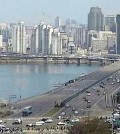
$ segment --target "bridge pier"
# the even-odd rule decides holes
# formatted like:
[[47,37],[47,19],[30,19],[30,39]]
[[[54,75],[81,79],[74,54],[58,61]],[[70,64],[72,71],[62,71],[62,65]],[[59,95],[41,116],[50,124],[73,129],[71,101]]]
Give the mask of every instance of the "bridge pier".
[[27,59],[26,57],[25,62],[27,65]]
[[6,63],[8,63],[8,58],[6,56]]
[[80,60],[81,59],[77,58],[77,65],[80,65]]
[[44,64],[47,64],[47,57],[45,57],[43,58]]
[[66,60],[66,64],[69,64],[69,59],[67,58]]
[[103,65],[101,66],[105,65],[105,62],[102,58],[100,61],[100,65]]
[[88,59],[88,64],[91,65],[92,61],[91,59]]

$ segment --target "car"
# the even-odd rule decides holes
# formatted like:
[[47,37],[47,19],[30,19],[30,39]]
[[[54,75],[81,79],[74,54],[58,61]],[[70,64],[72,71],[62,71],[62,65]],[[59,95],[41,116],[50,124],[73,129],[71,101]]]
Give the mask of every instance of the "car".
[[113,79],[113,82],[115,82],[115,79]]
[[87,90],[86,93],[90,93],[91,92]]
[[43,124],[41,122],[37,122],[36,121],[35,126],[42,126]]
[[107,92],[103,92],[103,95],[107,94],[105,93]]
[[39,123],[44,124],[45,122],[40,120]]
[[91,105],[87,105],[87,108],[91,108]]
[[71,123],[73,123],[81,121],[77,118],[73,119],[72,118]]
[[4,123],[2,122],[4,121],[0,120],[0,124]]
[[29,124],[27,124],[26,127],[31,127],[35,126],[31,123]]
[[120,81],[119,79],[117,79],[117,83],[119,83]]
[[89,100],[86,102],[91,103],[91,101]]
[[1,124],[0,125],[0,130],[6,129],[6,126]]
[[93,87],[93,90],[95,90],[95,87]]
[[64,122],[69,123],[72,121],[69,119],[65,119]]
[[101,84],[105,85],[104,81],[103,83],[102,81]]
[[70,106],[67,102],[65,105],[67,108],[70,107]]
[[12,125],[22,124],[22,120],[21,119],[17,119],[13,121]]
[[52,123],[54,121],[52,119],[48,119],[44,122],[47,123]]
[[90,96],[92,94],[88,93],[87,92],[87,96]]
[[86,99],[86,97],[83,97],[83,99]]
[[39,121],[44,121],[44,123],[47,119],[48,121],[48,117],[44,117]]
[[66,125],[66,123],[62,122],[58,122],[57,125]]
[[74,113],[77,114],[78,114],[78,111],[75,110]]
[[98,92],[100,92],[99,88],[97,91]]
[[72,110],[73,111],[75,111],[77,109],[73,107]]
[[63,116],[67,113],[64,112],[62,112],[61,115]]

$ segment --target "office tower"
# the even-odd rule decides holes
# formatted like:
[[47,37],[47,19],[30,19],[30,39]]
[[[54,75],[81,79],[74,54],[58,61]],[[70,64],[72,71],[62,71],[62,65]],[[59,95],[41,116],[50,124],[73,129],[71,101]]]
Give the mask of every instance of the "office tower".
[[55,27],[60,27],[61,23],[60,18],[58,15],[55,19]]
[[113,26],[115,25],[115,16],[113,15],[107,15],[105,18],[105,26],[108,27],[108,30],[111,31]]
[[102,8],[96,7],[91,7],[90,12],[88,15],[88,30],[91,31],[89,30],[102,31],[103,29],[103,15],[101,9]]
[[117,42],[116,53],[119,54],[120,54],[120,15],[119,13],[116,17],[116,30],[117,38]]
[[26,47],[25,40],[26,34],[25,29],[24,22],[20,22],[17,24],[12,25],[12,31],[11,29],[12,33],[12,40],[13,52],[22,53],[22,54],[26,53]]

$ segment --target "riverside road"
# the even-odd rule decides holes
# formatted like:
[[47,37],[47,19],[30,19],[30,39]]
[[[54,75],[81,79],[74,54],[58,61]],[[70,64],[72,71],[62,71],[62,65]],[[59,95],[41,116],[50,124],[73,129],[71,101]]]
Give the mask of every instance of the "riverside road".
[[[107,81],[107,77],[108,78],[111,76],[115,77],[116,72],[119,76],[120,62],[116,62],[112,64],[111,65],[100,68],[96,71],[87,75],[80,77],[73,83],[69,83],[69,82],[65,85],[63,85],[47,93],[40,96],[36,96],[36,97],[24,100],[22,100],[13,104],[12,105],[13,108],[20,109],[15,111],[18,111],[11,117],[21,117],[22,115],[21,111],[24,107],[29,105],[32,106],[33,110],[33,113],[29,116],[32,117],[37,117],[41,116],[46,112],[55,106],[55,102],[59,100],[63,101],[66,100],[68,99],[66,98],[70,98],[68,102],[66,101],[71,107],[69,108],[64,107],[60,112],[66,112],[68,115],[68,117],[71,113],[71,108],[75,107],[79,113],[80,116],[87,111],[87,107],[88,103],[82,98],[86,96],[91,102],[91,107],[97,102],[99,103],[100,107],[105,108],[111,106],[111,102],[108,102],[110,97],[111,96],[107,95],[109,93],[111,94],[120,87],[119,86],[120,83],[116,83],[112,84],[112,81]],[[86,90],[89,90],[90,92],[90,96],[87,96],[86,94]],[[100,85],[102,85],[101,82],[103,82],[105,83],[104,87],[106,88],[101,88]],[[107,96],[106,104],[105,101],[104,92],[106,92],[106,98]],[[99,87],[100,91],[100,93],[99,96],[97,91],[96,91]],[[55,115],[57,116],[60,114],[59,111],[58,114]],[[70,96],[74,96],[75,97],[70,97]],[[97,88],[95,90],[93,88]],[[101,103],[102,101],[102,105]]]

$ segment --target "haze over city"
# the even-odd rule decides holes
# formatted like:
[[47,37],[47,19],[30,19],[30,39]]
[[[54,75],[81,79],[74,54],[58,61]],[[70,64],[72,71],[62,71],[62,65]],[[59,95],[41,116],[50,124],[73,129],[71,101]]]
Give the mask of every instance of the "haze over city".
[[74,19],[78,22],[82,24],[87,24],[87,16],[91,7],[94,6],[100,6],[104,14],[112,14],[117,15],[115,14],[119,13],[119,0],[109,0],[111,1],[105,0],[63,0],[59,0],[61,1],[55,0],[18,0],[20,1],[12,0],[0,0],[0,22],[17,22],[23,19],[26,24],[35,24],[40,22],[43,18],[44,15],[44,20],[48,23],[54,23],[54,20],[56,16],[60,16],[61,19],[64,20],[68,18]]

